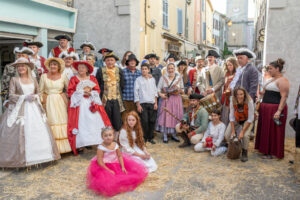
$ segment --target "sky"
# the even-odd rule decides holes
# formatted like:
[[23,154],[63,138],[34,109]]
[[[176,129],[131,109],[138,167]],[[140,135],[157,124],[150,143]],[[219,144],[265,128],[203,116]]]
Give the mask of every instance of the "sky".
[[[226,1],[228,0],[211,0],[214,10],[216,10],[220,12],[221,13],[226,14]],[[253,18],[254,16],[254,4],[252,0],[248,0],[249,7],[248,12],[248,16],[249,18]]]

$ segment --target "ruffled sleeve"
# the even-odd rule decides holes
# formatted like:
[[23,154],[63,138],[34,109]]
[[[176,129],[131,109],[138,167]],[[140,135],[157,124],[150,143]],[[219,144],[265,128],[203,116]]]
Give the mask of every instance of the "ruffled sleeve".
[[119,141],[123,151],[126,153],[131,155],[131,154],[135,153],[135,151],[130,145],[128,139],[126,130],[122,129],[121,129],[119,137]]

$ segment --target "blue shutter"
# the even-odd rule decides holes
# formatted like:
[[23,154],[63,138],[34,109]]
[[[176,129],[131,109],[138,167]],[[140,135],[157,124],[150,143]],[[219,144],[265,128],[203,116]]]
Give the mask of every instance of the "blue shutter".
[[177,11],[177,32],[178,34],[182,34],[183,32],[183,10],[178,8]]

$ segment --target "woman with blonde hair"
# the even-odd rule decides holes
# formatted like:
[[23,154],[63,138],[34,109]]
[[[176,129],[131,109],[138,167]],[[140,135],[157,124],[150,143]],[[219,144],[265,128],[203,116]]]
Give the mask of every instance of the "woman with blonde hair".
[[60,159],[60,155],[56,144],[48,124],[46,114],[43,109],[38,95],[39,91],[38,84],[35,78],[32,78],[31,71],[35,65],[25,58],[19,58],[12,66],[17,67],[17,77],[13,77],[10,82],[9,93],[9,103],[8,108],[0,118],[0,167],[24,167]]
[[236,68],[238,67],[238,63],[235,57],[229,57],[224,64],[225,78],[225,83],[223,89],[222,98],[221,96],[222,111],[221,118],[223,123],[227,126],[229,122],[229,105],[231,93],[230,87],[230,83],[231,83],[234,77],[236,72]]
[[68,116],[67,112],[68,102],[67,94],[65,93],[68,87],[69,81],[67,77],[63,72],[65,67],[64,61],[59,58],[53,57],[47,59],[45,63],[46,68],[48,69],[48,73],[41,76],[40,85],[40,90],[42,102],[47,114],[48,120],[50,126],[58,147],[60,153],[66,153],[71,152],[71,148],[68,140],[67,129]]

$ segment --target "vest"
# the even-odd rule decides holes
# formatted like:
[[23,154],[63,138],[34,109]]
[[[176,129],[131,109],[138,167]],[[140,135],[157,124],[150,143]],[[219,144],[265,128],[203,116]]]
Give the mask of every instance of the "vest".
[[[107,85],[108,81],[107,68],[105,67],[102,68],[102,73],[104,84],[103,98],[105,102],[109,99],[107,99],[108,95],[108,88],[109,86]],[[120,92],[120,84],[117,84],[116,94],[118,102],[119,102],[120,109],[120,113],[121,112],[125,111],[125,107],[124,107]],[[115,75],[116,81],[119,82],[120,80],[119,68],[117,67],[116,66]]]
[[242,112],[238,110],[238,106],[236,105],[234,105],[234,110],[235,108],[234,115],[237,123],[238,122],[243,122],[247,120],[248,118],[248,105],[246,104],[243,105],[243,110]]

